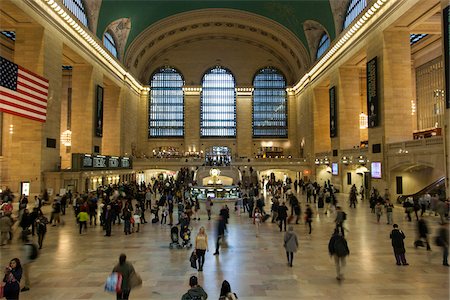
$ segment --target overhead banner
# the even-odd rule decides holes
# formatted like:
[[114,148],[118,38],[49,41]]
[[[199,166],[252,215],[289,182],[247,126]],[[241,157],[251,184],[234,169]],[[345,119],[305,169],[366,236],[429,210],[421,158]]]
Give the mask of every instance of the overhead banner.
[[368,119],[368,127],[370,128],[377,127],[379,123],[379,100],[378,87],[377,64],[377,57],[375,57],[369,61],[366,66],[367,82],[367,97]]
[[337,135],[337,110],[336,95],[336,91],[335,86],[334,86],[329,89],[329,95],[330,115],[330,137],[336,137]]
[[102,137],[103,129],[103,88],[99,85],[97,85],[96,102],[96,108],[95,129],[95,135],[98,137]]
[[447,6],[443,11],[443,23],[444,29],[443,27],[444,35],[444,48],[445,72],[445,82],[446,88],[445,86],[446,108],[450,110],[450,78],[449,69],[450,71],[449,65],[450,39],[449,34],[450,34],[449,30],[450,22],[450,15],[449,10],[450,6]]

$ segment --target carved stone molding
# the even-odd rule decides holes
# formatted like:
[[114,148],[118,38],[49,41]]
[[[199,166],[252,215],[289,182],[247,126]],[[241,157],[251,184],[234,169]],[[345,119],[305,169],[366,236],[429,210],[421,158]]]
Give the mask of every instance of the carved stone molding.
[[128,18],[122,18],[112,22],[107,28],[107,29],[113,36],[115,40],[118,53],[119,60],[123,60],[122,59],[124,55],[125,48],[129,34],[131,30],[131,20]]
[[325,27],[323,26],[319,23],[315,21],[311,20],[306,20],[303,25],[305,34],[308,44],[310,51],[311,60],[315,62],[316,56],[316,54],[320,40],[324,32],[329,36],[331,36],[326,31]]
[[343,25],[347,9],[351,0],[329,0],[332,13],[334,19],[335,29],[335,36],[337,36],[341,33],[343,29]]

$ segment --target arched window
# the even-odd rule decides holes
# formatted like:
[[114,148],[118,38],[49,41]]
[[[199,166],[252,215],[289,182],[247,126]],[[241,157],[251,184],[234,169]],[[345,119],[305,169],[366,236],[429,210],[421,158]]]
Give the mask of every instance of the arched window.
[[184,81],[180,73],[176,70],[169,67],[164,67],[155,72],[151,79],[151,90],[149,100],[149,138],[154,137],[182,137],[184,134],[184,98],[183,89]]
[[236,137],[236,104],[235,81],[234,77],[230,71],[224,68],[218,66],[211,69],[203,76],[202,83],[201,106],[201,118],[200,131],[202,137]]
[[88,21],[85,8],[82,0],[64,0],[63,2],[64,6],[68,8],[72,13],[81,23],[87,27],[88,27]]
[[253,137],[276,137],[283,138],[288,137],[287,118],[286,82],[283,75],[278,70],[269,67],[260,70],[255,77],[253,83],[254,87],[253,104]]
[[117,58],[118,58],[118,54],[116,46],[114,39],[110,33],[109,32],[105,32],[103,39],[103,43],[104,45],[111,54]]
[[351,0],[347,9],[346,14],[344,21],[343,30],[349,26],[362,11],[366,8],[367,4],[367,0]]
[[330,45],[330,41],[329,36],[325,33],[324,32],[319,42],[316,54],[316,59],[319,59],[323,54],[329,47]]

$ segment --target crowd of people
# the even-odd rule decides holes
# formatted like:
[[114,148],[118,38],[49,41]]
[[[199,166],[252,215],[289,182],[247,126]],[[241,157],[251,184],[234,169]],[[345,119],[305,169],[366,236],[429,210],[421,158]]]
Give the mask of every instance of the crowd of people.
[[[146,211],[150,210],[152,223],[180,228],[176,235],[188,241],[180,246],[190,247],[190,222],[200,220],[200,204],[198,199],[191,197],[192,173],[187,169],[181,169],[177,177],[156,178],[150,183],[124,183],[99,187],[97,190],[82,194],[68,192],[63,195],[56,195],[51,204],[51,213],[48,219],[40,208],[50,200],[44,200],[46,192],[35,199],[34,207],[29,212],[29,207],[33,206],[23,194],[18,201],[18,213],[14,214],[14,196],[7,188],[0,196],[0,245],[2,246],[13,241],[13,224],[18,221],[24,252],[21,259],[13,258],[5,271],[4,282],[4,292],[7,299],[17,299],[20,291],[24,292],[30,289],[29,272],[30,263],[37,258],[37,250],[43,248],[47,225],[58,226],[64,222],[63,216],[68,208],[72,207],[75,218],[74,222],[79,225],[79,234],[86,234],[89,227],[102,226],[106,237],[112,237],[112,228],[116,223],[123,226],[124,235],[139,233],[142,229],[140,225],[148,223],[146,217]],[[345,237],[347,214],[338,202],[333,186],[327,181],[322,187],[316,182],[293,182],[289,179],[285,181],[267,180],[265,186],[251,183],[242,187],[242,202],[236,202],[235,209],[240,216],[248,216],[254,225],[256,238],[260,236],[262,224],[270,219],[272,223],[277,223],[280,232],[284,231],[283,246],[286,253],[288,267],[293,267],[294,254],[299,250],[299,239],[294,229],[296,224],[303,223],[308,226],[308,234],[312,235],[312,224],[314,214],[322,213],[334,217],[335,227],[328,244],[328,252],[334,259],[336,267],[336,278],[340,281],[344,279],[343,269],[350,251]],[[426,196],[417,201],[419,210],[413,200],[413,211],[416,211],[418,238],[415,243],[416,247],[426,246],[431,251],[428,226],[423,216],[427,212],[440,214],[442,224],[434,241],[437,246],[442,247],[444,266],[448,266],[448,235],[445,212],[438,210],[444,203],[437,203],[433,206],[430,197]],[[370,194],[368,206],[375,215],[379,224],[384,211],[387,223],[394,226],[390,234],[396,265],[407,265],[404,243],[406,236],[393,221],[393,206],[388,192],[382,197],[378,191],[373,189]],[[220,255],[221,246],[226,242],[227,226],[231,211],[226,204],[219,208],[215,233],[216,239],[214,255]],[[195,238],[193,245],[198,273],[202,272],[205,264],[205,254],[209,251],[208,236],[205,227],[201,226]],[[121,255],[119,263],[112,271],[123,273],[122,286],[116,299],[128,299],[131,291],[126,277],[134,272],[133,266],[126,261],[126,255]],[[197,276],[192,276],[189,281],[190,290],[181,299],[206,299],[206,292],[199,286]],[[349,209],[356,208],[357,200],[364,204],[364,194],[353,185],[349,195]],[[220,299],[237,299],[237,295],[232,292],[228,281],[223,281]],[[204,203],[208,220],[211,220],[213,200],[209,197]],[[299,193],[306,194],[303,215]],[[406,218],[411,221],[409,204],[404,204]],[[30,240],[30,235],[38,235],[38,244],[34,245]],[[271,204],[270,210],[265,208],[267,202]],[[24,276],[23,289],[19,284]],[[177,219],[173,215],[176,209]]]

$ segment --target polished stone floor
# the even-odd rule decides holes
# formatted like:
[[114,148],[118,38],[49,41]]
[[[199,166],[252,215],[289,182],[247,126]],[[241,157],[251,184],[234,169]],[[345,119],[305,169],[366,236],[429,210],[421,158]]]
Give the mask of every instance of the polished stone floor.
[[[224,279],[228,280],[240,299],[256,300],[275,299],[430,299],[449,299],[449,268],[442,266],[442,250],[435,245],[430,253],[423,248],[413,249],[416,224],[405,221],[401,207],[395,210],[394,220],[406,234],[406,257],[410,266],[396,266],[389,237],[391,226],[386,224],[384,214],[382,223],[377,223],[366,202],[359,202],[356,209],[348,209],[344,195],[340,195],[342,205],[348,214],[347,223],[348,229],[347,238],[351,254],[347,260],[344,281],[336,281],[334,262],[329,258],[327,245],[334,226],[334,216],[325,216],[321,208],[314,216],[312,235],[308,235],[305,225],[294,225],[300,241],[300,249],[295,256],[293,268],[288,268],[282,244],[282,236],[275,224],[266,223],[261,226],[260,237],[255,236],[254,226],[248,217],[232,213],[228,230],[228,247],[221,250],[220,256],[213,256],[216,224],[202,215],[201,220],[193,223],[193,239],[200,226],[205,226],[209,237],[210,251],[207,255],[203,273],[199,273],[190,267],[189,258],[191,251],[184,249],[169,249],[170,227],[146,223],[140,232],[125,237],[122,226],[114,225],[112,237],[105,237],[100,227],[89,227],[87,233],[79,236],[72,212],[64,217],[65,225],[49,228],[40,256],[33,264],[31,272],[31,290],[20,295],[20,299],[114,299],[115,295],[104,292],[104,282],[116,263],[121,252],[125,253],[143,278],[143,286],[132,291],[129,299],[179,299],[188,288],[188,280],[191,275],[198,274],[200,283],[209,295],[209,299],[218,299],[221,283]],[[21,255],[19,241],[0,249],[0,263],[5,266],[10,259]],[[438,226],[438,217],[426,216],[433,237]],[[219,204],[212,207],[218,214]],[[305,199],[299,196],[304,206]]]

